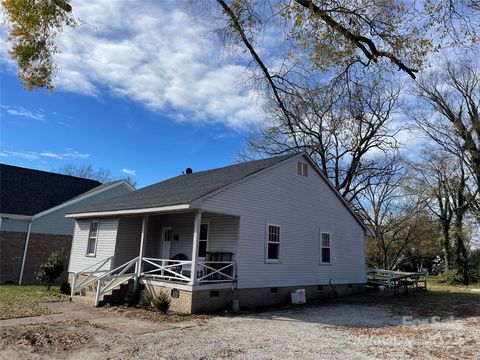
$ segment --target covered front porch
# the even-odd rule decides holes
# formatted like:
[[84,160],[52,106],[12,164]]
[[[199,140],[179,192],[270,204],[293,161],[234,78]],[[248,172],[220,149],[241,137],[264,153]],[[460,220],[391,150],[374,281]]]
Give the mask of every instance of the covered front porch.
[[[72,275],[72,295],[87,286],[93,287],[96,292],[95,302],[97,306],[102,296],[132,279],[138,284],[156,284],[166,287],[192,290],[199,287],[203,289],[231,287],[236,279],[236,261],[235,256],[237,252],[239,228],[239,217],[228,215],[205,212],[201,210],[192,210],[184,212],[154,213],[142,215],[126,214],[118,217],[114,254],[110,257],[101,259],[94,264]],[[96,247],[102,246],[102,230],[99,231]]]

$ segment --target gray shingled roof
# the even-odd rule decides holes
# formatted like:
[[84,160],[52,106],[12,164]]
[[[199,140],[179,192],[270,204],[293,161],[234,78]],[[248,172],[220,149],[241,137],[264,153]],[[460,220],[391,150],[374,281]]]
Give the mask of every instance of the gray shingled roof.
[[298,154],[290,154],[266,159],[252,161],[206,171],[182,175],[157,183],[124,195],[119,196],[103,202],[79,209],[75,213],[108,211],[138,209],[184,204],[188,204],[199,198],[224,187],[250,175],[294,156]]
[[69,200],[101,186],[101,183],[97,181],[33,169],[24,168],[5,164],[0,164],[0,213],[31,216],[61,204]]

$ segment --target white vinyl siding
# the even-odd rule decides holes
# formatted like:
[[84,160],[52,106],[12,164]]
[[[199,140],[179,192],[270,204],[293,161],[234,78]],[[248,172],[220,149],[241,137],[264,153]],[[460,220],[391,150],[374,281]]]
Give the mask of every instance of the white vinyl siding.
[[138,256],[140,252],[140,243],[143,217],[133,217],[131,218],[123,218],[119,219],[116,244],[115,247],[115,256],[114,267],[117,267]]
[[[338,284],[365,283],[364,231],[362,227],[333,191],[309,164],[309,176],[299,180],[297,173],[298,158],[292,158],[211,196],[203,201],[202,206],[206,211],[240,216],[238,259],[238,288],[290,286],[328,284],[329,280]],[[273,266],[265,262],[265,247],[266,227],[268,223],[281,224],[280,263]],[[336,260],[329,266],[319,266],[319,229],[335,235],[335,243],[331,250],[331,258]]]
[[[96,248],[96,257],[87,256],[86,251],[90,229],[90,220],[77,220],[75,223],[71,254],[68,271],[71,272],[78,272],[102,260],[114,255],[117,232],[118,220],[116,219],[102,219],[99,225],[97,245]],[[103,269],[111,269],[111,263],[107,263]]]

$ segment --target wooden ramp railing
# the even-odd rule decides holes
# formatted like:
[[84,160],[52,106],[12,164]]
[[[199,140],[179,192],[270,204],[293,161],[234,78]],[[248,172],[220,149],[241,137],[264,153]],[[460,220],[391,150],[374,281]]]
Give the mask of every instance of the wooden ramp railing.
[[404,293],[408,293],[409,289],[414,291],[419,290],[427,290],[426,273],[410,272],[404,272],[379,269],[367,269],[367,285],[379,288],[381,287],[385,290],[392,290],[395,294],[403,290]]

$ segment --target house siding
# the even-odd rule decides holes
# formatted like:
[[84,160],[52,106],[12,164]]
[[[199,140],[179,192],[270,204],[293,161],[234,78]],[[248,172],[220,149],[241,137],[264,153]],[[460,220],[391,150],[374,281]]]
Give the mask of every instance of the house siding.
[[33,233],[46,233],[55,234],[72,235],[75,223],[74,219],[64,217],[66,214],[73,212],[85,206],[100,202],[132,191],[123,184],[119,184],[119,185],[87,198],[71,205],[63,207],[57,210],[47,214],[33,221],[31,231]]
[[[310,165],[307,177],[297,175],[297,157],[286,161],[205,199],[202,204],[202,208],[208,211],[240,215],[238,258],[238,288],[327,284],[330,280],[335,284],[350,283],[365,283],[364,229],[326,183]],[[265,263],[265,248],[267,224],[281,225],[280,263]],[[320,264],[320,231],[331,233],[331,265]]]
[[[193,240],[194,213],[185,213],[183,214],[176,214],[156,216],[152,216],[149,221],[149,227],[146,246],[146,256],[158,258],[160,256],[161,238],[162,234],[160,230],[164,227],[171,227],[173,232],[173,237],[178,236],[178,240],[172,240],[170,251],[170,258],[182,252],[190,259],[192,250]],[[208,251],[219,251],[236,253],[238,245],[239,218],[237,217],[207,213],[202,214],[202,222],[209,222],[209,236]]]
[[2,217],[1,226],[1,231],[18,232],[27,232],[29,220],[22,220],[6,218],[7,217],[3,218]]
[[[75,222],[71,253],[68,271],[71,272],[78,272],[101,261],[102,260],[114,255],[116,243],[118,223],[118,219],[100,219],[99,231],[95,256],[87,256],[86,254],[90,223],[90,219],[86,220],[78,220]],[[112,264],[108,262],[102,269],[111,269]]]
[[123,218],[119,219],[115,252],[114,267],[117,267],[131,260],[139,255],[143,218],[139,217],[132,218]]

